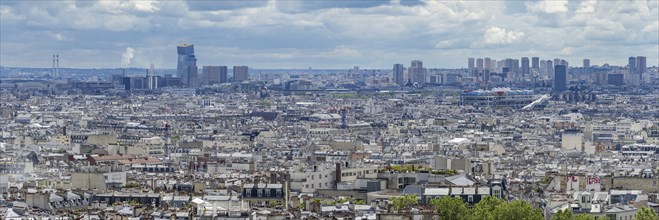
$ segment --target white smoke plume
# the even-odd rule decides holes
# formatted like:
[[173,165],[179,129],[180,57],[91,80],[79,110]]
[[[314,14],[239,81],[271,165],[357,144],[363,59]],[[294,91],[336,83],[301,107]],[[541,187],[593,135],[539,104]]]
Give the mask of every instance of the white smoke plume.
[[131,62],[131,61],[134,56],[134,49],[130,47],[127,47],[125,51],[122,55],[122,60],[121,67],[124,68],[128,67],[128,66]]

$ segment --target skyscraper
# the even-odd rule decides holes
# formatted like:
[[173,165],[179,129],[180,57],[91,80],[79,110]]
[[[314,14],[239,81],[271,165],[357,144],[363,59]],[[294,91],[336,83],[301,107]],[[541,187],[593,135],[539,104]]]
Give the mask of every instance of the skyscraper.
[[565,65],[556,65],[554,69],[555,74],[554,75],[554,92],[559,93],[560,93],[567,90],[567,69]]
[[635,74],[636,72],[636,64],[637,66],[636,58],[634,57],[629,57],[628,62],[629,73],[631,74]]
[[477,70],[483,70],[484,68],[484,60],[482,58],[478,58],[476,61],[476,66]]
[[[222,66],[203,66],[202,69],[204,79],[204,83],[207,85],[211,85],[220,83],[221,70]],[[226,72],[226,68],[225,66],[225,70]]]
[[584,59],[583,62],[583,68],[590,68],[590,60],[588,59]]
[[228,73],[227,66],[220,66],[220,72],[219,83],[227,83],[228,81],[228,76],[227,78]]
[[426,82],[426,71],[423,67],[423,62],[419,60],[414,60],[411,62],[411,66],[408,70],[408,74],[411,81],[411,82],[415,83],[422,84]]
[[492,61],[489,57],[485,57],[487,58],[484,58],[484,69],[492,69]]
[[233,67],[234,81],[239,82],[244,81],[249,79],[248,72],[248,67],[246,66],[235,66]]
[[522,78],[527,78],[530,73],[529,58],[527,57],[522,57],[521,60],[521,74]]
[[554,65],[552,60],[547,60],[546,63],[546,74],[551,77],[555,76],[554,75]]
[[473,58],[468,58],[468,74],[469,76],[473,76],[474,74],[475,63],[475,59]]
[[643,75],[646,71],[646,57],[644,56],[637,56],[636,59],[636,71],[639,75],[640,82],[642,85],[644,78],[643,80]]
[[533,69],[537,69],[541,68],[539,66],[539,57],[532,57],[531,60],[531,68]]
[[406,83],[406,81],[404,77],[404,65],[402,64],[394,64],[393,69],[393,82],[399,85],[402,85]]
[[197,69],[196,62],[197,60],[194,54],[194,46],[191,44],[183,44],[177,46],[178,59],[177,66],[177,74],[182,80],[184,85],[188,87],[194,87],[198,85]]

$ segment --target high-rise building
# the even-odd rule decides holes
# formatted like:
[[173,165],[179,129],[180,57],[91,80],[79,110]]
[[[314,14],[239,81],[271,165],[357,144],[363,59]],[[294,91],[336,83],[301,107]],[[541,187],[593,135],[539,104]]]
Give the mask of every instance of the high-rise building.
[[554,65],[552,60],[546,60],[546,74],[551,77],[553,78],[554,74]]
[[588,59],[584,59],[583,62],[583,68],[590,68],[590,60]]
[[524,78],[528,77],[528,76],[530,73],[529,58],[527,57],[522,57],[521,60],[521,76]]
[[478,58],[476,61],[476,66],[477,70],[483,70],[484,68],[484,60],[482,58]]
[[[202,69],[204,79],[204,83],[207,85],[212,85],[216,84],[221,83],[221,74],[222,68],[223,66],[203,66]],[[224,66],[225,74],[226,74],[226,66]]]
[[636,72],[636,68],[637,70],[636,66],[637,64],[636,57],[629,57],[628,62],[629,73],[631,74],[635,74]]
[[196,62],[197,60],[194,54],[194,46],[191,44],[183,44],[177,46],[178,59],[177,66],[177,75],[182,79],[184,86],[191,87],[196,87],[198,84],[197,69]]
[[423,69],[423,62],[419,60],[414,60],[411,62],[411,66],[412,67],[408,68],[408,74],[410,79],[412,83],[415,83],[422,84],[426,82],[426,71],[424,67]]
[[393,69],[393,82],[399,85],[402,85],[406,83],[406,81],[404,77],[404,65],[402,64],[394,64]]
[[554,69],[555,74],[554,75],[554,92],[560,93],[567,90],[567,67],[564,65],[556,65]]
[[643,83],[643,75],[646,71],[646,57],[644,56],[637,56],[636,59],[636,71],[639,75],[640,83]]
[[532,69],[536,69],[536,70],[540,68],[539,65],[539,57],[532,57],[531,60],[531,67]]
[[492,69],[492,61],[489,57],[485,57],[487,58],[484,58],[484,69]]
[[475,63],[475,59],[473,58],[468,58],[468,75],[470,76],[474,76]]
[[248,72],[248,67],[246,66],[235,66],[233,67],[234,81],[239,82],[244,81],[249,79]]
[[220,70],[219,83],[227,83],[228,81],[228,73],[227,66],[220,66]]

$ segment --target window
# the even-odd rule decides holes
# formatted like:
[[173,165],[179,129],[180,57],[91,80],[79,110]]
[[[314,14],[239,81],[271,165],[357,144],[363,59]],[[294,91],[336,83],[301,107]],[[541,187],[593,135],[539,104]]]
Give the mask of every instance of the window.
[[493,191],[493,195],[498,198],[501,198],[501,193],[500,189],[494,189]]
[[473,203],[473,196],[471,195],[469,195],[467,199],[468,204],[469,203]]

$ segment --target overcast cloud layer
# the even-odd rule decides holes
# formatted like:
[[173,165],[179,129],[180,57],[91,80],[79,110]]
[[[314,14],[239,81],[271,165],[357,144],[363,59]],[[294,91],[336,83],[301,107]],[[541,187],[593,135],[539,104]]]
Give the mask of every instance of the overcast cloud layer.
[[502,2],[498,1],[290,1],[181,1],[177,0],[151,1],[147,0],[131,1],[21,1],[1,0],[0,5],[0,66],[50,67],[52,54],[60,54],[60,67],[119,67],[127,47],[134,48],[134,57],[129,67],[146,67],[153,62],[157,68],[174,68],[176,64],[176,44],[194,43],[199,65],[246,65],[257,68],[323,68],[346,69],[356,65],[366,68],[391,68],[393,63],[403,63],[407,66],[412,59],[423,59],[425,67],[465,67],[467,57],[518,58],[525,56],[539,56],[546,59],[563,58],[576,65],[584,58],[590,58],[593,65],[605,63],[624,65],[628,56],[647,55],[648,66],[656,65],[659,61],[659,11],[658,0],[636,1],[565,1],[559,0]]

